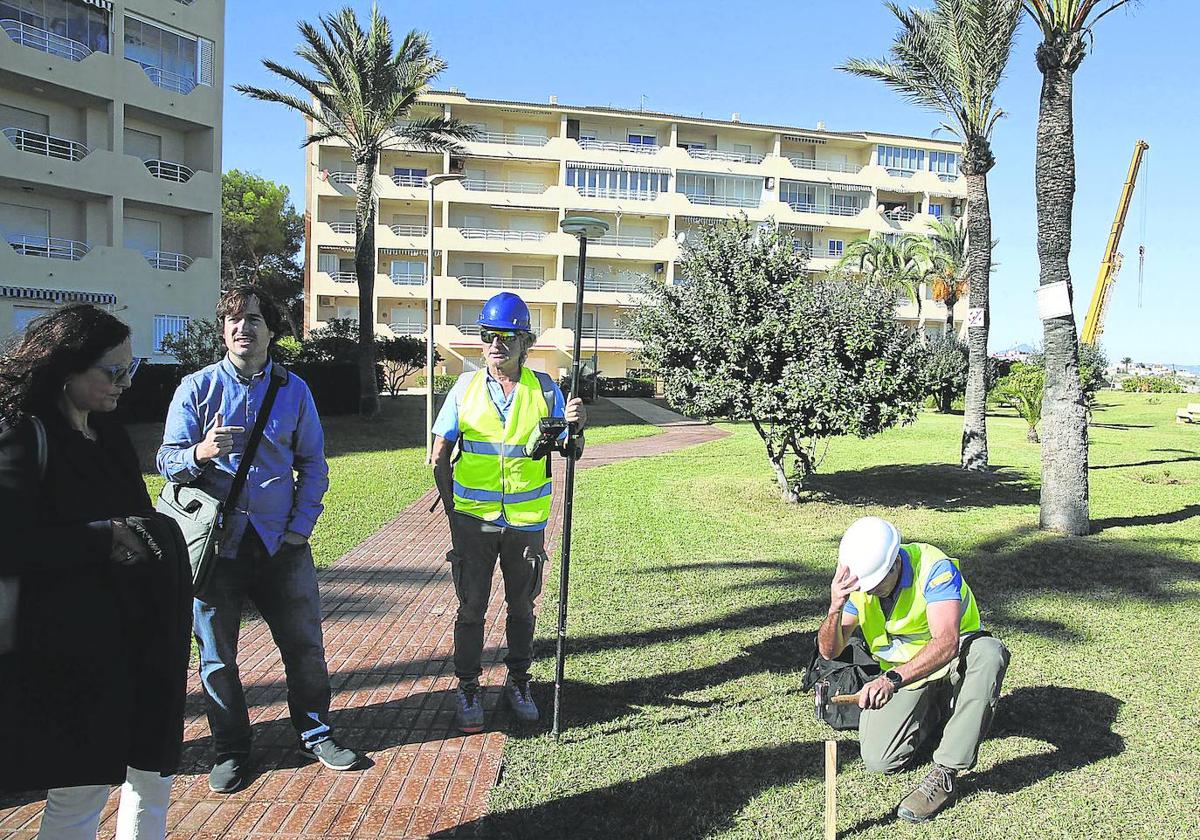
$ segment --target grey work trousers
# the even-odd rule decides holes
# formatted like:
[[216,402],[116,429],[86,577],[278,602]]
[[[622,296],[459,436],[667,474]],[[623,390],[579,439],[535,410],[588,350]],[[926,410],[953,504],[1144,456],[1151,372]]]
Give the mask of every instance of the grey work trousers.
[[864,710],[860,719],[859,734],[861,756],[868,771],[890,773],[903,769],[919,746],[937,725],[940,719],[939,700],[951,693],[953,708],[933,757],[934,763],[959,772],[972,769],[976,764],[979,747],[993,718],[1010,656],[1008,650],[999,640],[989,636],[972,636],[964,640],[958,657],[952,662],[950,675],[912,688],[902,687],[882,709]]
[[476,683],[481,675],[485,617],[497,558],[500,564],[507,606],[506,632],[508,650],[504,660],[510,675],[519,680],[527,680],[532,659],[532,645],[535,624],[534,603],[542,588],[542,577],[546,558],[543,531],[526,531],[497,525],[454,511],[449,515],[453,549],[447,554],[459,603],[454,630],[454,662],[456,676],[461,683]]

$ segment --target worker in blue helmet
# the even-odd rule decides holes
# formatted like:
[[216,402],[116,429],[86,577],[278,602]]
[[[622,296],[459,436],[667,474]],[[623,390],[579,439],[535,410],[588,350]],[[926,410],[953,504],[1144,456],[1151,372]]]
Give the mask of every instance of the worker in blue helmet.
[[[459,603],[454,630],[454,666],[458,681],[456,714],[459,728],[465,733],[480,732],[485,724],[480,686],[485,616],[497,557],[503,574],[507,607],[507,677],[502,697],[521,722],[535,722],[540,715],[529,688],[535,618],[534,608],[547,558],[543,535],[551,508],[550,455],[534,458],[543,418],[562,418],[581,430],[587,419],[581,399],[566,400],[551,376],[524,366],[534,339],[528,307],[518,295],[503,291],[487,301],[478,320],[485,367],[461,374],[434,422],[433,464],[437,487],[450,523],[452,549],[448,555]],[[460,453],[452,463],[451,454],[456,446]]]

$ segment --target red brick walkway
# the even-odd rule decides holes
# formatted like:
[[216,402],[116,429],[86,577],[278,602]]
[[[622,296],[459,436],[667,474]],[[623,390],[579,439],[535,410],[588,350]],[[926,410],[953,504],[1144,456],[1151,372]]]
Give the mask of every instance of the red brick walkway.
[[[300,758],[289,723],[280,657],[265,624],[256,618],[243,627],[238,656],[254,729],[257,777],[247,789],[228,797],[212,794],[206,785],[211,749],[196,674],[191,676],[184,762],[173,789],[169,817],[171,838],[409,838],[462,835],[454,829],[483,817],[489,792],[500,773],[504,736],[496,727],[509,725],[508,714],[495,715],[499,692],[493,687],[484,699],[488,732],[462,737],[453,726],[452,624],[456,601],[444,556],[449,547],[448,525],[441,510],[431,513],[432,490],[320,574],[326,650],[334,694],[332,722],[341,741],[368,753],[375,764],[364,771],[333,773]],[[709,426],[671,428],[658,435],[589,449],[580,463],[581,469],[667,452],[722,437],[724,432]],[[0,838],[34,838],[45,793],[0,798]],[[497,687],[503,682],[503,593],[498,574],[488,613],[483,685]],[[117,797],[113,795],[104,814],[100,837],[112,837]],[[555,533],[562,492],[556,485]],[[554,474],[558,486],[564,470]]]

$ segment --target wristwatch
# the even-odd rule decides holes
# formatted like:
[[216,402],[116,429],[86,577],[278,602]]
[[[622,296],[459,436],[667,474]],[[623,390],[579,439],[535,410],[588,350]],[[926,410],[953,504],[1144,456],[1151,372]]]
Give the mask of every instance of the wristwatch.
[[896,669],[891,669],[885,672],[884,672],[882,676],[888,679],[892,684],[895,689],[899,689],[903,684],[904,680],[901,674]]

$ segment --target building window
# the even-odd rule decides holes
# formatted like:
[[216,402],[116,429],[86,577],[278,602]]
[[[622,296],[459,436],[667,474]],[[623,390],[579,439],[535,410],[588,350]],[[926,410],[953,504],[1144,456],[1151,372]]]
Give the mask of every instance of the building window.
[[959,171],[959,155],[956,153],[931,151],[929,154],[929,171],[941,175],[948,175],[957,178]]
[[582,194],[603,197],[609,195],[625,195],[652,199],[659,193],[669,191],[669,173],[622,170],[599,170],[568,166],[566,176],[566,185],[577,188]]
[[627,143],[634,145],[638,145],[653,146],[657,145],[657,139],[656,135],[651,134],[627,133]]
[[889,171],[889,174],[910,175],[924,168],[924,151],[916,148],[878,145],[878,164]]
[[929,205],[929,214],[936,218],[942,218],[944,211],[944,205],[940,203],[935,203],[931,202]]
[[844,252],[844,240],[830,239],[828,242],[828,255],[832,257],[842,257]]
[[188,93],[198,84],[212,85],[213,53],[211,42],[165,28],[142,19],[125,15],[125,58],[135,62],[147,70],[153,81],[161,87],[181,93]]
[[393,167],[393,175],[404,179],[408,179],[413,181],[426,179],[428,172],[428,168],[415,168]]
[[[111,12],[76,0],[0,0],[0,20],[13,20],[83,45],[93,52],[109,53]],[[57,53],[54,45],[47,52]]]
[[782,180],[780,184],[780,200],[798,211],[811,211],[815,209],[816,201],[816,185],[810,183]]
[[694,150],[704,150],[708,147],[705,141],[686,141],[682,140],[678,142],[678,147],[682,148],[689,151]]
[[163,341],[168,336],[186,332],[190,320],[188,316],[172,315],[154,315],[154,351],[158,353],[168,352],[163,348]]
[[424,278],[426,266],[424,262],[416,260],[391,260],[390,273],[391,278],[411,279]]

